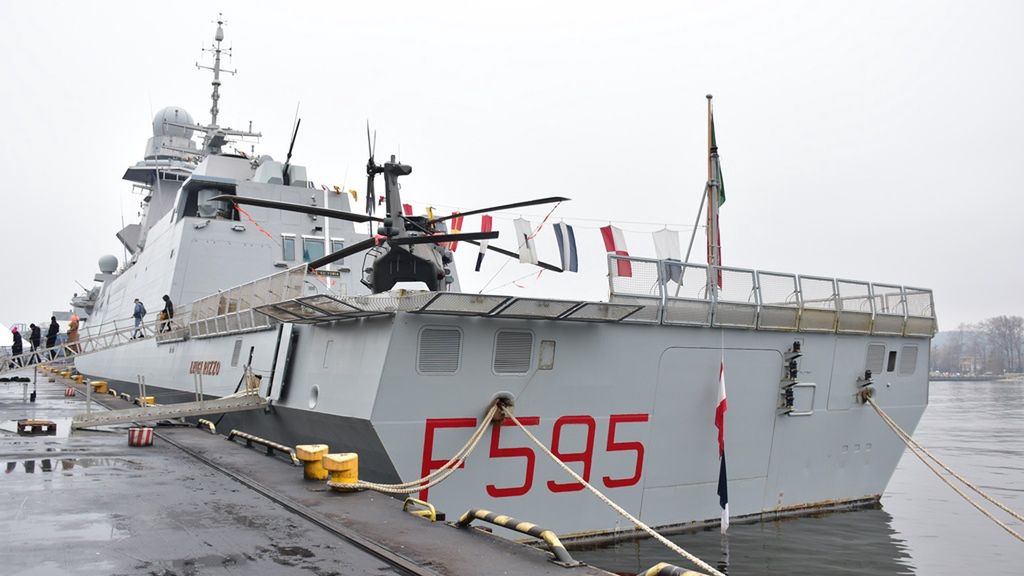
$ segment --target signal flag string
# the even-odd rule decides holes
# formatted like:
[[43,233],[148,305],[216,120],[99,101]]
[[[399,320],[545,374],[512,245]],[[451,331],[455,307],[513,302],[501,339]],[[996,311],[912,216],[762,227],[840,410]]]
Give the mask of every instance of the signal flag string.
[[[521,251],[526,242],[527,241],[535,237],[557,208],[560,206],[561,202],[557,202],[548,212],[537,227],[530,235],[519,242],[517,252]],[[496,277],[501,273],[511,260],[510,258],[506,260],[484,285],[478,292],[478,294],[482,294]]]

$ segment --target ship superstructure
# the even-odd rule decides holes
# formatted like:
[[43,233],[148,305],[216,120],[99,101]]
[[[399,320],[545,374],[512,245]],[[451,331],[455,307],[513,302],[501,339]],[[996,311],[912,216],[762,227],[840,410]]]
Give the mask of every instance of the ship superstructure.
[[[394,159],[378,166],[370,146],[369,181],[384,174],[386,207],[381,215],[352,213],[347,194],[312,189],[303,167],[224,151],[227,140],[260,136],[217,127],[220,53],[215,54],[212,123],[200,127],[179,107],[160,111],[144,159],[124,176],[145,188],[147,209],[139,227],[118,233],[132,257],[119,271],[105,264],[88,325],[93,334],[128,324],[134,298],[156,304],[167,293],[181,309],[167,330],[75,358],[80,372],[125,387],[142,380],[161,404],[193,400],[198,378],[207,396],[227,396],[237,391],[246,368],[261,376],[260,393],[270,399],[269,409],[224,415],[224,425],[288,444],[328,443],[333,451],[359,452],[362,477],[379,482],[414,480],[443,464],[466,440],[496,396],[510,399],[520,420],[579,473],[650,525],[669,526],[716,520],[719,514],[716,490],[719,469],[714,415],[719,367],[728,366],[728,435],[730,507],[735,517],[755,517],[878,501],[904,447],[860,401],[866,388],[906,430],[913,430],[927,403],[929,340],[936,329],[931,291],[903,286],[609,255],[609,300],[597,302],[461,293],[454,264],[443,245],[453,239],[442,219],[405,214],[397,181],[412,169]],[[568,533],[594,536],[630,529],[508,426],[493,425],[472,457],[444,483],[419,495],[455,515],[473,506],[496,510]],[[396,290],[397,283],[421,280],[427,291]],[[363,221],[378,226],[374,235],[356,232]],[[564,200],[547,197],[506,206]],[[486,240],[496,234],[459,237]]]

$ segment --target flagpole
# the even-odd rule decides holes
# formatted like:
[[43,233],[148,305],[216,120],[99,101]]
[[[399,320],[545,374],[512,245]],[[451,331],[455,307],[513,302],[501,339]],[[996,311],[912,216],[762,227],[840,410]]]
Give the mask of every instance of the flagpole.
[[713,158],[716,152],[713,148],[713,122],[712,95],[707,93],[707,114],[708,122],[707,126],[708,158],[708,171],[706,191],[707,195],[707,240],[706,244],[707,250],[707,280],[706,291],[708,298],[712,298],[717,283],[715,279],[717,276],[712,268],[718,264],[715,242],[717,231],[717,187],[714,180],[714,173]]

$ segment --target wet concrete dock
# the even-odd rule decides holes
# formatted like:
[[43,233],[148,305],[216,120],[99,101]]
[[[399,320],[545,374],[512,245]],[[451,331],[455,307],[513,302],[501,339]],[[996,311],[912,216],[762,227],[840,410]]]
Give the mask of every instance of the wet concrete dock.
[[[85,409],[83,386],[73,398],[63,396],[69,381],[48,382],[48,375],[38,373],[36,402],[28,401],[34,383],[0,383],[0,465],[5,470],[0,485],[0,573],[13,575],[102,574],[204,575],[209,574],[313,574],[319,576],[349,574],[557,574],[566,576],[608,574],[591,567],[565,568],[550,562],[551,554],[473,529],[465,530],[405,514],[400,501],[371,492],[345,494],[328,491],[323,483],[302,481],[301,468],[193,427],[156,426],[153,447],[128,447],[126,427],[70,431],[70,416]],[[18,436],[14,422],[25,417],[56,421],[55,436]],[[126,402],[106,396],[96,398],[114,408],[131,406]],[[446,511],[453,518],[465,511]]]

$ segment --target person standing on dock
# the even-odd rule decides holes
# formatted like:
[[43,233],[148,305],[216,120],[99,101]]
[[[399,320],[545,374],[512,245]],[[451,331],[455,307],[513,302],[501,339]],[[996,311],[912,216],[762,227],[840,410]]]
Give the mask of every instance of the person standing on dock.
[[55,358],[56,351],[51,349],[56,345],[56,341],[59,333],[60,327],[56,320],[55,316],[51,316],[51,320],[46,337],[46,347],[50,350],[49,355],[51,360]]
[[162,298],[164,302],[163,314],[164,316],[164,322],[161,327],[160,332],[171,331],[171,321],[174,315],[174,309],[173,304],[169,296],[165,294]]
[[32,364],[40,362],[40,357],[36,353],[40,346],[41,342],[41,332],[40,327],[31,322],[30,327],[30,332],[29,339],[33,355],[31,359]]
[[141,301],[136,297],[134,300],[134,307],[133,316],[135,323],[135,328],[133,332],[132,339],[144,337],[144,332],[141,325],[146,312],[145,308]]

